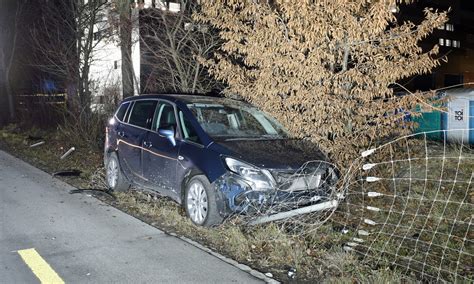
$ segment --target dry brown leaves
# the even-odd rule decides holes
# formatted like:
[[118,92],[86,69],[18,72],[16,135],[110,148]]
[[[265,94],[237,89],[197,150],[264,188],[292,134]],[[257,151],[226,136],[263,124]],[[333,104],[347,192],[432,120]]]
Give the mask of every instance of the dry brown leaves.
[[194,15],[195,19],[211,25],[219,30],[224,43],[212,59],[205,62],[211,74],[228,85],[227,94],[238,94],[248,101],[270,113],[284,123],[289,130],[297,136],[310,138],[330,154],[341,166],[371,144],[383,137],[409,131],[409,124],[403,123],[403,111],[413,110],[419,101],[414,96],[396,96],[389,86],[398,80],[417,74],[427,73],[440,62],[436,57],[438,46],[424,52],[419,46],[420,41],[448,19],[446,13],[425,9],[425,18],[418,26],[410,22],[399,23],[390,9],[399,2],[394,0],[380,1],[327,0],[323,1],[292,1],[276,0],[271,2],[234,0],[230,1],[203,1],[201,13]]

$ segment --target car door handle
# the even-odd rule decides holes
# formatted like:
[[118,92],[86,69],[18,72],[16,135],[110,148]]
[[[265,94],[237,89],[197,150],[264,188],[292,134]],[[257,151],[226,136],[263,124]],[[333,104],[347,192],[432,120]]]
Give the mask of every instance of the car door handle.
[[122,131],[118,131],[117,134],[119,136],[123,138],[125,135],[126,134]]
[[150,148],[152,147],[152,143],[150,142],[145,141],[144,143],[143,143],[145,147]]

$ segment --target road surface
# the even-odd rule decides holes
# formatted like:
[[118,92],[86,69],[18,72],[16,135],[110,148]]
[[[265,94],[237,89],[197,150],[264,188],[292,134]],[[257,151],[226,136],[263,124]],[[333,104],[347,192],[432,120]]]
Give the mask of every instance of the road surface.
[[171,236],[85,194],[68,194],[74,188],[27,164],[5,153],[0,150],[0,283],[38,283],[42,280],[47,281],[71,283],[258,283],[262,282],[247,273],[177,238]]

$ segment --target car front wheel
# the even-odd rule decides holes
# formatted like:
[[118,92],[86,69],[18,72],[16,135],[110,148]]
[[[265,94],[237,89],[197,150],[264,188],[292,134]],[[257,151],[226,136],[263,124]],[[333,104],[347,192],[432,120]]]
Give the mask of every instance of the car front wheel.
[[126,179],[121,169],[116,153],[111,153],[107,159],[106,168],[106,180],[108,188],[114,191],[122,192],[127,191],[130,187],[130,183]]
[[208,227],[221,224],[223,220],[218,211],[217,206],[216,196],[207,178],[203,176],[194,176],[189,182],[186,187],[185,198],[184,202],[186,213],[193,223],[200,226]]

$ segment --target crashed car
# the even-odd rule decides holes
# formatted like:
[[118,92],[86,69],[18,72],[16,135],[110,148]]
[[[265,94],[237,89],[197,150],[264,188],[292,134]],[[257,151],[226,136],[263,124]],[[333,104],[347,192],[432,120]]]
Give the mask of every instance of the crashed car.
[[291,138],[277,120],[253,106],[243,102],[226,98],[192,95],[143,95],[124,99],[106,127],[106,138],[104,150],[104,159],[107,183],[111,190],[126,191],[133,185],[168,196],[183,205],[188,216],[196,225],[209,226],[218,224],[232,214],[250,214],[254,212],[270,212],[289,209],[316,203],[329,194],[337,179],[336,170],[318,148],[309,141]]

